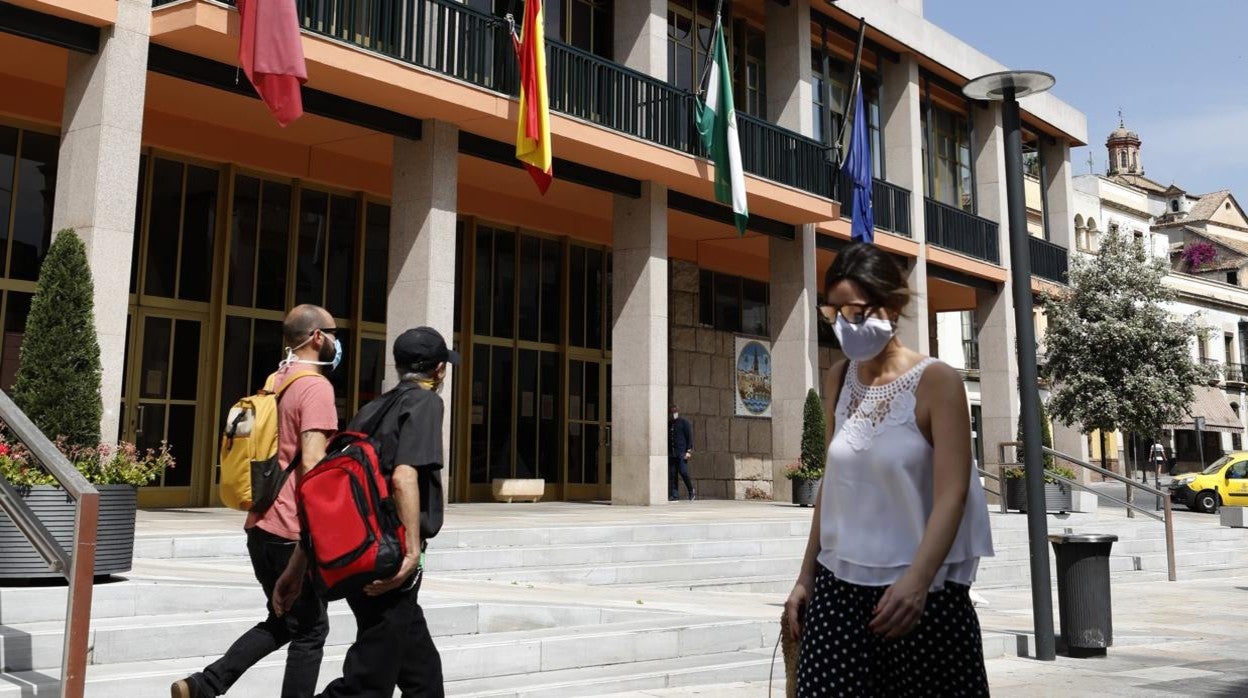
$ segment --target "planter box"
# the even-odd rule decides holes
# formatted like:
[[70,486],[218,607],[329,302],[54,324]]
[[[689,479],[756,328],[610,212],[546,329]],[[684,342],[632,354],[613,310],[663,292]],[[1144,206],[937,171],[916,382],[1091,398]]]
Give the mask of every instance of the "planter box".
[[545,479],[493,479],[492,484],[492,491],[495,501],[511,503],[515,500],[527,501],[535,503],[541,500],[545,493]]
[[[1045,483],[1046,513],[1061,513],[1073,511],[1072,488],[1064,484],[1058,483],[1053,484]],[[1007,508],[1016,509],[1021,512],[1027,512],[1026,491],[1026,484],[1023,478],[1006,479]]]
[[[137,506],[137,488],[129,485],[97,486],[99,493],[99,523],[94,574],[98,577],[127,572],[131,569],[134,545],[135,517]],[[0,579],[35,579],[62,578],[61,574],[50,570],[45,562],[7,516],[0,515]],[[74,503],[60,488],[49,486],[36,486],[23,496],[25,502],[48,529],[64,550],[69,551],[73,543]]]
[[809,507],[814,505],[817,496],[820,480],[798,479],[792,480],[793,492],[793,500],[796,505],[803,507]]

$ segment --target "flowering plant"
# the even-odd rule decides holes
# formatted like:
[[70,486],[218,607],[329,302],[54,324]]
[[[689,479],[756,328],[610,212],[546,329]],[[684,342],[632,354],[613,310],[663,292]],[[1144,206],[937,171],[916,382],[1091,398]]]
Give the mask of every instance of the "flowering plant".
[[804,466],[800,461],[786,465],[784,472],[785,477],[790,480],[817,480],[823,477],[824,472],[822,468],[812,468]]
[[1217,258],[1217,249],[1210,243],[1202,241],[1198,241],[1186,244],[1182,252],[1182,258],[1186,265],[1191,269],[1199,269],[1212,262]]
[[[162,442],[160,448],[141,450],[132,443],[122,442],[115,444],[102,443],[94,447],[69,446],[64,438],[58,438],[55,443],[58,449],[90,483],[98,485],[126,484],[136,486],[149,484],[160,476],[166,468],[174,467],[175,463],[167,444]],[[56,480],[48,473],[31,453],[19,443],[12,442],[4,435],[0,433],[0,476],[16,487],[28,487],[57,484]]]

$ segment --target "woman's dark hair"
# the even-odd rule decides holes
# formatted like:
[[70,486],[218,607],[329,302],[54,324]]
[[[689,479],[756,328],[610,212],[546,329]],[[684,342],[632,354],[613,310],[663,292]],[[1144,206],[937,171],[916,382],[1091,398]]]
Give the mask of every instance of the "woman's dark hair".
[[901,312],[905,309],[912,295],[906,277],[891,255],[872,244],[853,243],[840,251],[825,275],[824,298],[838,284],[844,281],[852,281],[862,290],[871,306]]

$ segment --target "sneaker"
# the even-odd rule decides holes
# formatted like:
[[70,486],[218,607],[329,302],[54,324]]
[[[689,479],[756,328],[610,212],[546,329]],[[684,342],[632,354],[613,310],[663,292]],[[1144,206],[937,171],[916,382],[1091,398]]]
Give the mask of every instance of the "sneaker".
[[696,489],[690,492],[688,497],[689,501],[694,501],[696,498]]

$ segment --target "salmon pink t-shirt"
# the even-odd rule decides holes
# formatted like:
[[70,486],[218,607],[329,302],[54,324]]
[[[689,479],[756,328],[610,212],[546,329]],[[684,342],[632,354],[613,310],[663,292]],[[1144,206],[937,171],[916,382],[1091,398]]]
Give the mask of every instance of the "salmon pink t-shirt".
[[[338,429],[338,418],[332,385],[326,377],[319,375],[299,378],[282,394],[278,402],[279,436],[278,460],[281,467],[288,469],[299,447],[302,433],[309,431],[324,431],[327,437]],[[271,507],[263,515],[249,514],[244,528],[257,526],[269,533],[290,540],[299,540],[301,530],[297,509],[295,489],[299,475],[297,466],[288,478]],[[297,363],[276,372],[273,384],[275,390],[281,387],[288,377],[315,367]]]

